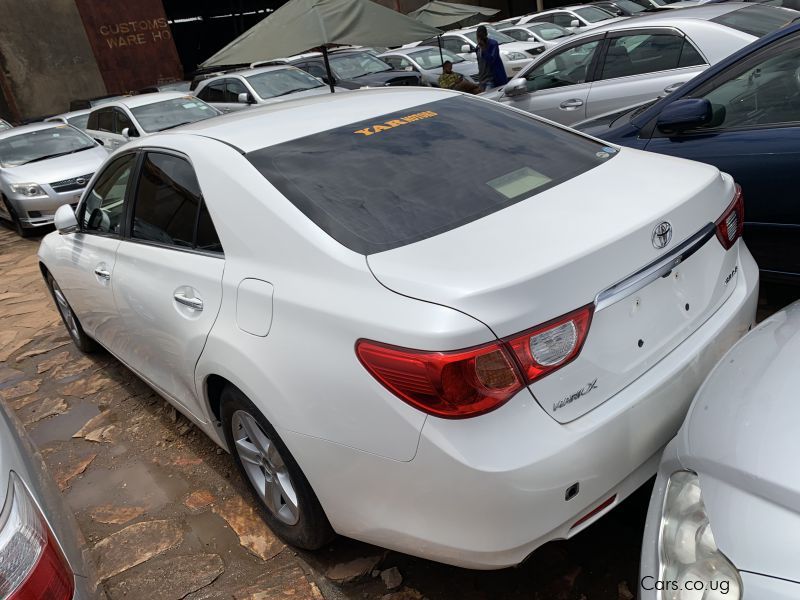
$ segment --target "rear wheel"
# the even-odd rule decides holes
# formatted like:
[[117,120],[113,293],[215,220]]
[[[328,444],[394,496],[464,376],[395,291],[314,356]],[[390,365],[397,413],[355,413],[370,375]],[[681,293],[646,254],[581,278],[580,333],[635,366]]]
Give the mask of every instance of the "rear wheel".
[[8,213],[10,222],[19,236],[23,237],[27,237],[31,235],[32,231],[33,230],[23,227],[21,222],[12,204],[3,196],[0,200],[3,202],[5,208]]
[[98,344],[85,333],[79,321],[58,284],[49,272],[45,275],[47,283],[63,322],[74,344],[82,351],[86,353],[96,352],[99,348]]
[[244,477],[262,508],[262,516],[274,533],[290,544],[308,550],[315,550],[325,545],[334,537],[334,533],[312,488],[294,459],[274,429],[248,398],[236,388],[229,385],[222,392],[222,418],[227,442],[238,468]]

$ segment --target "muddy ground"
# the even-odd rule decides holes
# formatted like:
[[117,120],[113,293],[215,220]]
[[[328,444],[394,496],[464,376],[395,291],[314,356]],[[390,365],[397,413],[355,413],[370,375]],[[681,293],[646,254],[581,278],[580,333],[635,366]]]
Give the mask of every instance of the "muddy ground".
[[[39,238],[23,239],[0,225],[0,400],[17,413],[42,453],[93,552],[101,588],[111,599],[128,598],[210,600],[263,600],[275,598],[323,599],[457,599],[627,600],[636,596],[640,542],[649,489],[642,489],[598,523],[571,540],[545,545],[520,567],[493,572],[468,571],[406,556],[343,538],[315,553],[299,552],[282,544],[258,518],[257,507],[228,456],[107,353],[84,356],[72,345],[42,281],[35,256]],[[790,297],[781,292],[772,304],[761,302],[761,318],[786,302]]]

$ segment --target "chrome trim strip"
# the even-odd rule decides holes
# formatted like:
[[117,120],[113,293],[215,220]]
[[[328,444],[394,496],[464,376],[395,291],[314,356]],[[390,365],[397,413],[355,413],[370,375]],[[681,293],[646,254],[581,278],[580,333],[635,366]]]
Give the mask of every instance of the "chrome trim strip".
[[706,226],[677,246],[667,254],[657,259],[631,275],[598,293],[594,299],[595,311],[599,311],[620,301],[635,293],[659,278],[669,274],[674,268],[687,259],[703,246],[711,238],[716,235],[716,226],[709,222]]

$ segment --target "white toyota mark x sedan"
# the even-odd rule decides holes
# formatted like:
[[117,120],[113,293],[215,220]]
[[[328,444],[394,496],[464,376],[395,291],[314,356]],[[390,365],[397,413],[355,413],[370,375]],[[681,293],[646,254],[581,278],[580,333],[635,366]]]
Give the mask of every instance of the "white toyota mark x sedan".
[[752,325],[755,315],[759,271],[740,237],[744,203],[735,182],[711,166],[614,147],[493,102],[448,91],[392,88],[309,98],[225,116],[133,141],[112,155],[93,179],[76,212],[64,206],[39,251],[41,268],[71,336],[82,350],[104,346],[230,452],[261,503],[272,530],[297,547],[318,548],[338,533],[403,552],[465,567],[491,569],[517,564],[546,541],[573,536],[609,511],[655,473],[662,449],[677,431],[695,392],[718,358]]

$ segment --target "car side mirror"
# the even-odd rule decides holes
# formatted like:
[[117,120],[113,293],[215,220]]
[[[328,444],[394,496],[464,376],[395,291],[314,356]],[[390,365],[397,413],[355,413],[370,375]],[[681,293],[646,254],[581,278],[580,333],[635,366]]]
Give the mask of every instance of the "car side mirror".
[[237,98],[237,102],[241,104],[253,104],[254,102],[253,98],[251,94],[247,92],[243,92],[238,94]]
[[121,131],[121,135],[126,139],[130,139],[130,129],[127,127]]
[[472,46],[468,44],[465,44],[461,46],[461,53],[470,53],[475,52],[475,51]]
[[581,27],[581,24],[579,20],[577,19],[573,19],[570,24],[570,27],[574,28],[578,28]]
[[538,41],[535,37],[530,36],[530,37],[527,38],[527,42],[531,42],[534,43]]
[[508,97],[516,97],[528,93],[527,84],[527,80],[524,78],[515,78],[508,82],[503,89],[503,94]]
[[671,103],[666,106],[658,117],[656,124],[659,130],[666,133],[675,133],[710,123],[713,117],[712,107],[710,101],[705,99],[684,98]]
[[78,225],[75,213],[73,209],[70,205],[66,204],[60,206],[56,211],[54,215],[54,224],[59,234],[63,235],[75,232],[78,228]]

